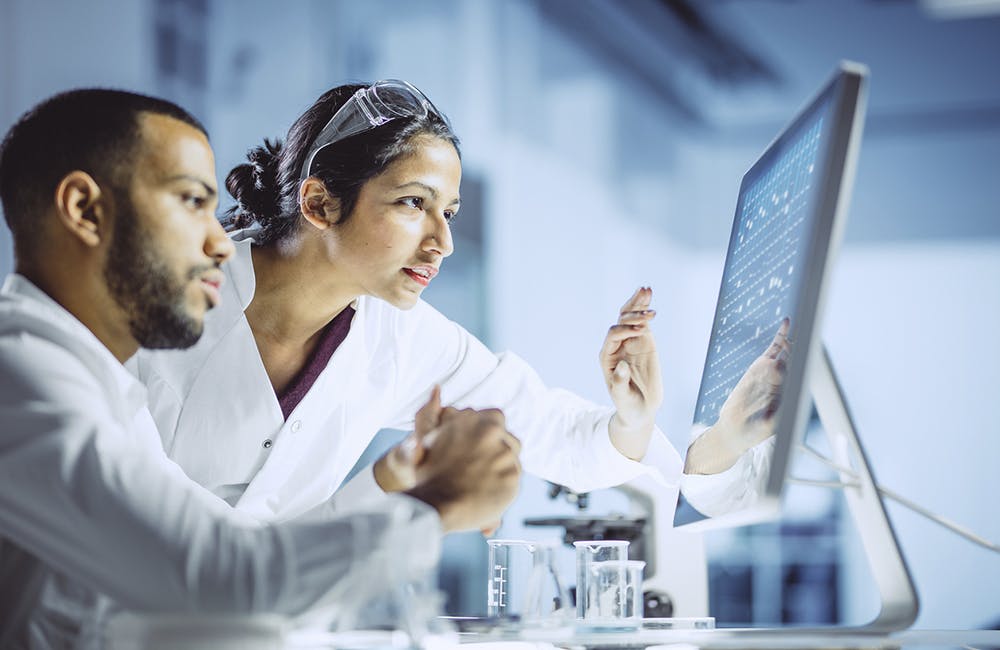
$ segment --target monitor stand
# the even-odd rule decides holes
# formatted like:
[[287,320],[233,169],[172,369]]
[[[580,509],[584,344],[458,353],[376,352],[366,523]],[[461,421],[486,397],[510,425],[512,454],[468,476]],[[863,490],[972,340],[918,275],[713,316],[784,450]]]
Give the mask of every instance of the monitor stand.
[[809,380],[813,401],[830,444],[833,458],[829,459],[803,444],[800,449],[811,453],[839,473],[840,481],[818,481],[787,478],[786,483],[842,489],[857,530],[880,597],[881,609],[872,621],[859,626],[798,626],[755,628],[720,628],[714,632],[720,636],[784,638],[790,636],[815,635],[819,638],[842,637],[853,635],[884,635],[909,628],[916,619],[919,607],[917,593],[890,522],[848,409],[843,392],[833,370],[827,351],[824,346],[813,362]]
[[[916,619],[919,607],[916,590],[896,537],[886,513],[870,467],[849,412],[843,392],[833,370],[828,353],[824,346],[814,360],[810,378],[812,396],[821,422],[829,440],[835,464],[841,468],[840,477],[849,509],[855,523],[881,599],[881,610],[873,620],[863,626],[838,628],[853,633],[863,632],[884,633],[908,628]],[[843,468],[852,468],[849,473]]]

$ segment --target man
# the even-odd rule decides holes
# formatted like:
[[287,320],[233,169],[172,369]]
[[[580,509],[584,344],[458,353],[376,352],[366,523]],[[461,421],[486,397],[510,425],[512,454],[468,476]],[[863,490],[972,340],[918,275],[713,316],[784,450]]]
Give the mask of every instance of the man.
[[237,512],[189,479],[167,459],[146,406],[144,391],[121,364],[141,346],[164,349],[191,346],[201,335],[204,314],[219,300],[220,267],[234,249],[215,217],[217,193],[213,155],[203,128],[178,106],[156,99],[112,90],[80,90],[57,95],[26,114],[7,135],[0,150],[0,200],[14,239],[16,272],[0,288],[0,588],[0,648],[72,647],[96,608],[110,598],[117,606],[144,611],[271,612],[295,615],[335,605],[349,589],[385,585],[428,568],[436,559],[440,531],[483,528],[495,522],[514,496],[518,480],[517,441],[505,431],[500,412],[443,410],[412,490],[334,517],[263,524]]

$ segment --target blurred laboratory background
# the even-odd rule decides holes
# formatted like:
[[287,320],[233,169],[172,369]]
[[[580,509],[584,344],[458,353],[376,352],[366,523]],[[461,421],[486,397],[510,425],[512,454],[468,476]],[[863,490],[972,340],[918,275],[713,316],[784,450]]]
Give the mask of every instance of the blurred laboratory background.
[[[843,58],[863,62],[871,70],[870,101],[853,201],[825,315],[824,337],[879,482],[993,540],[1000,539],[1000,335],[1000,145],[1000,3],[981,0],[238,0],[0,0],[0,126],[5,131],[21,113],[50,94],[76,86],[111,86],[164,96],[191,110],[209,128],[220,179],[265,137],[282,137],[293,119],[323,91],[347,81],[403,78],[420,87],[451,120],[463,143],[462,211],[455,225],[456,250],[425,298],[498,351],[513,350],[530,362],[548,383],[608,403],[597,360],[600,344],[626,298],[640,285],[652,285],[666,393],[658,424],[679,449],[686,448],[740,177]],[[721,624],[848,623],[871,619],[877,598],[841,498],[831,489],[789,489],[782,521],[688,537],[707,548],[709,611]],[[890,501],[887,507],[921,597],[920,627],[996,627],[1000,621],[1000,558]],[[635,514],[629,495],[613,490],[586,496],[587,509],[530,476],[499,533],[505,537],[560,537],[558,527],[525,527],[522,520],[549,516]],[[486,544],[477,533],[448,539],[439,577],[451,614],[485,614]],[[13,269],[9,231],[0,227],[0,272]]]

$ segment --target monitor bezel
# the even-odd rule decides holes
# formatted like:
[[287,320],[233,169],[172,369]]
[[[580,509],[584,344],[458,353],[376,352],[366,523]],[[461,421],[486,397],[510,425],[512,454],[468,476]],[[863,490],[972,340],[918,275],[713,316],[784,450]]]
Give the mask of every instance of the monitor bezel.
[[[830,139],[822,163],[822,183],[816,203],[818,216],[807,245],[806,254],[810,261],[799,290],[796,313],[792,315],[793,331],[789,334],[794,347],[806,353],[792,353],[788,359],[781,405],[775,417],[775,439],[768,480],[763,492],[753,505],[730,512],[687,522],[677,522],[675,512],[675,527],[686,530],[733,527],[773,520],[780,516],[782,497],[792,454],[803,438],[811,413],[812,400],[808,380],[817,355],[822,348],[820,332],[830,269],[841,239],[854,177],[863,124],[868,71],[865,65],[845,61],[840,64],[834,74],[769,144],[742,177],[726,257],[727,269],[740,224],[740,209],[748,181],[755,178],[761,167],[769,163],[821,104],[831,102],[829,123],[824,126],[824,137]],[[714,333],[721,306],[718,298],[712,326]],[[719,299],[725,286],[726,276],[725,270],[720,282]],[[704,389],[704,370],[698,393]],[[710,356],[706,351],[706,368]]]

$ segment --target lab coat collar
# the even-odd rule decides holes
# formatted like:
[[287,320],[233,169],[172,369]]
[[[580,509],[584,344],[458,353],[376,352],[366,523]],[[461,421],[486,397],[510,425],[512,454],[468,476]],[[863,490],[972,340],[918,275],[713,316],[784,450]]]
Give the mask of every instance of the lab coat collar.
[[[267,459],[250,482],[238,502],[239,509],[269,520],[277,513],[294,509],[291,505],[297,498],[294,482],[287,481],[287,464],[302,464],[301,456],[315,453],[315,446],[290,439],[286,429],[297,420],[324,417],[326,395],[337,394],[343,405],[335,417],[346,418],[346,409],[356,402],[362,383],[358,379],[358,373],[364,375],[369,352],[366,337],[366,300],[361,299],[351,302],[355,312],[348,335],[319,376],[307,395],[280,426],[278,438]],[[238,318],[245,323],[244,311],[253,299],[255,290],[255,277],[251,252],[258,228],[251,228],[230,233],[236,248],[235,257],[224,267],[241,306]],[[327,446],[327,453],[334,453],[343,442],[332,438],[323,442]],[[339,479],[331,476],[327,497],[336,489]]]
[[[359,300],[348,334],[306,395],[281,425],[277,440],[267,459],[250,482],[237,504],[237,508],[263,519],[273,519],[277,513],[291,513],[300,514],[313,506],[315,502],[300,504],[303,500],[298,482],[288,480],[287,466],[308,467],[311,463],[309,456],[344,453],[342,448],[351,442],[317,428],[314,424],[306,429],[319,438],[311,442],[301,439],[305,433],[294,433],[296,421],[338,420],[340,424],[336,429],[343,430],[346,422],[359,416],[347,414],[352,409],[364,408],[360,394],[368,373],[368,358],[370,354],[366,329],[366,300]],[[323,499],[328,499],[335,491],[343,476],[327,476]],[[331,413],[326,402],[334,395],[340,405]]]
[[241,313],[249,306],[255,294],[255,277],[253,269],[251,250],[256,241],[254,237],[260,228],[248,228],[231,233],[230,236],[235,246],[235,254],[225,267],[241,306]]
[[132,376],[103,343],[75,316],[24,276],[15,273],[7,276],[0,291],[4,304],[0,308],[0,330],[22,330],[48,338],[63,346],[70,347],[82,358],[86,360],[90,368],[102,378],[103,385],[114,393],[111,404],[122,404],[122,417],[129,419],[147,404],[147,392],[144,386]]

